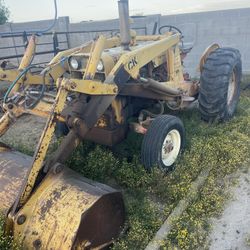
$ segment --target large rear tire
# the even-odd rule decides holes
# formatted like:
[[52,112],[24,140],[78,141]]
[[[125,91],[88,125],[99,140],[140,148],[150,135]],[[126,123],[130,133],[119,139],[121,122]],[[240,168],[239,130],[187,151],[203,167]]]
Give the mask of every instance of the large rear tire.
[[184,126],[181,120],[175,116],[167,115],[163,115],[156,118],[151,124],[147,132],[144,137],[141,150],[141,159],[143,164],[147,170],[151,170],[152,167],[157,166],[161,169],[167,172],[172,170],[172,166],[173,166],[177,158],[184,147],[185,137],[185,133]]
[[240,93],[240,85],[242,74],[242,65],[240,52],[238,50],[231,48],[219,48],[211,53],[207,58],[202,70],[200,82],[199,107],[202,119],[208,122],[220,121],[222,122],[228,120],[233,117],[236,110],[239,99]]

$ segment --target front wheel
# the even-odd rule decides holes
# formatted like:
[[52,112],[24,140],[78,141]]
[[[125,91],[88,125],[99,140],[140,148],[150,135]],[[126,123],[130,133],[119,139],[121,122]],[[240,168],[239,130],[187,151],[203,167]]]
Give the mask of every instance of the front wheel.
[[162,169],[166,171],[171,171],[174,164],[180,153],[184,149],[185,135],[185,130],[182,121],[178,118],[174,116],[167,115],[163,115],[156,118],[151,124],[147,132],[144,137],[142,145],[141,153],[141,157],[142,163],[148,171],[153,168],[151,167],[157,166]]

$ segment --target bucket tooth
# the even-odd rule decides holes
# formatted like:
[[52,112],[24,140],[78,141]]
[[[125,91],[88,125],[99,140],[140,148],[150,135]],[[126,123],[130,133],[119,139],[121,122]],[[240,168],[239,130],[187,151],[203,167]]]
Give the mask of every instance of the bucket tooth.
[[[99,249],[111,243],[119,234],[124,223],[124,219],[125,215],[122,194],[118,191],[105,185],[86,179],[67,167],[63,167],[59,173],[52,171],[42,181],[24,206],[18,212],[14,218],[14,238],[20,242],[25,249],[51,249],[55,250],[72,249],[91,249],[95,248]],[[0,198],[1,200],[0,209],[5,215],[16,198],[32,160],[31,158],[17,152],[8,150],[0,150],[0,157],[1,161],[0,170]]]

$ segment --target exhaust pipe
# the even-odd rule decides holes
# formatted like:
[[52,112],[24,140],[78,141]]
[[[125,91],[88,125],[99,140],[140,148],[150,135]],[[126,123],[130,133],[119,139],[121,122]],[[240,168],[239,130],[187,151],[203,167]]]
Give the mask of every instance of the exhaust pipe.
[[129,47],[131,39],[130,32],[129,13],[129,7],[128,0],[122,0],[118,1],[119,12],[120,28],[121,43],[125,51],[126,50],[130,50]]

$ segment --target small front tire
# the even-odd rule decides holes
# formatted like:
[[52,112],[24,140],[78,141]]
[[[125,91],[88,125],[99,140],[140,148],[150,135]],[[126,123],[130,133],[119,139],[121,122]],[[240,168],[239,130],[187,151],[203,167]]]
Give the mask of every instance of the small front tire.
[[168,172],[172,170],[173,166],[181,151],[183,150],[185,142],[185,131],[184,126],[181,120],[175,116],[167,115],[163,115],[156,118],[151,124],[147,132],[144,137],[142,145],[141,154],[142,165],[143,164],[147,170],[151,170],[153,166],[157,166],[161,169]]

